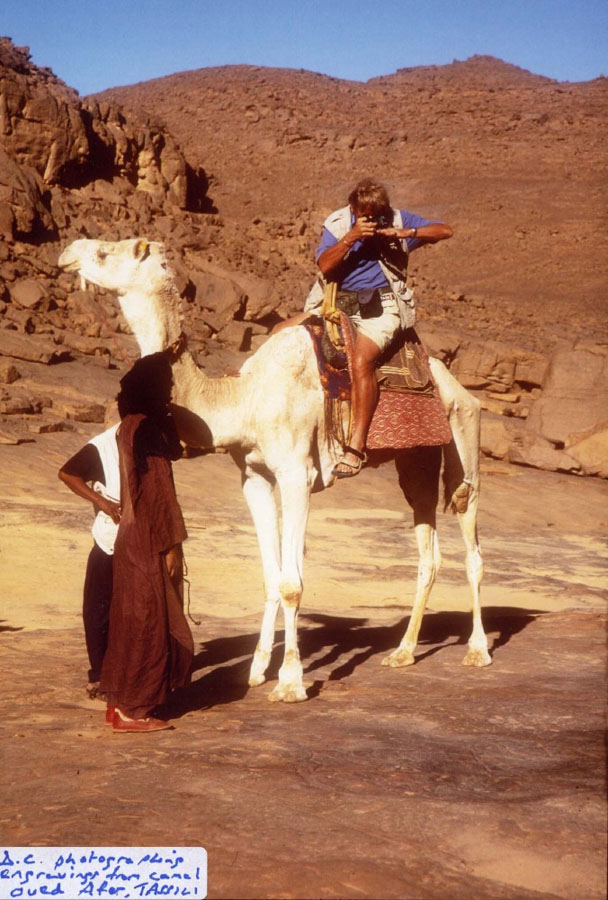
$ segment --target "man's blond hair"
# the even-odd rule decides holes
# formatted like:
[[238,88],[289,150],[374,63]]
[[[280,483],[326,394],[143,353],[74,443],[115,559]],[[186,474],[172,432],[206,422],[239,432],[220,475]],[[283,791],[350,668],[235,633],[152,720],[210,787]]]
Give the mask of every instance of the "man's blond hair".
[[367,208],[371,209],[375,214],[388,214],[391,208],[390,202],[387,190],[385,186],[369,178],[361,181],[357,184],[350,194],[348,198],[349,203],[354,210]]

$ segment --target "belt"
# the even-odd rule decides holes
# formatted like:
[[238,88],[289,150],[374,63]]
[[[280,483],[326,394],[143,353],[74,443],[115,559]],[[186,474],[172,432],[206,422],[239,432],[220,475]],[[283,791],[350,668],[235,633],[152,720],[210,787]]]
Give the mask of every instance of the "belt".
[[338,290],[336,296],[336,307],[341,310],[347,315],[351,316],[359,313],[361,307],[366,306],[376,301],[380,301],[394,296],[392,289],[388,286],[372,290],[356,291]]

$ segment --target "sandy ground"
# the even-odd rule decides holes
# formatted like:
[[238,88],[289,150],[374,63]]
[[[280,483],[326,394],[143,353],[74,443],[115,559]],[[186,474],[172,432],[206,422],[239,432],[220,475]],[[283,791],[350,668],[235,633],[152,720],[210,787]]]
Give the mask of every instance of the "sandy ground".
[[2,842],[11,845],[200,845],[209,849],[209,897],[545,897],[592,898],[605,896],[605,814],[602,736],[605,683],[605,540],[608,484],[484,461],[480,526],[486,571],[482,596],[494,663],[481,671],[460,667],[471,622],[462,546],[455,518],[441,514],[439,532],[444,563],[433,592],[414,668],[386,671],[378,662],[402,637],[415,587],[416,559],[411,519],[390,467],[369,471],[312,499],[301,623],[301,648],[311,700],[297,706],[266,703],[280,663],[280,652],[273,657],[268,686],[247,690],[247,669],[261,615],[262,589],[255,538],[232,461],[222,454],[177,462],[176,481],[190,536],[185,548],[192,583],[191,608],[197,657],[194,685],[175,705],[175,731],[145,737],[109,735],[102,725],[102,706],[85,698],[86,662],[80,615],[82,579],[90,542],[91,510],[56,480],[58,466],[87,439],[87,434],[40,435],[34,443],[1,447],[0,563],[3,592],[0,638],[5,665],[2,753],[9,778],[0,823]]

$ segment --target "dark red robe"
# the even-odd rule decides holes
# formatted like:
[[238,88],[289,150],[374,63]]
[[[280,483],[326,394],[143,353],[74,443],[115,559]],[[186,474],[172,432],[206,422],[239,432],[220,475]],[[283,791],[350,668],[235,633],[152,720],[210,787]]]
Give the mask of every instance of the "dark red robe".
[[130,718],[143,718],[165,701],[171,690],[189,683],[193,652],[193,640],[179,597],[169,577],[163,553],[186,538],[187,534],[175,491],[171,465],[174,442],[157,419],[138,414],[125,416],[121,424],[117,438],[120,458],[122,514],[114,551],[114,573],[108,645],[102,668],[100,690],[108,695],[108,704],[119,707]]

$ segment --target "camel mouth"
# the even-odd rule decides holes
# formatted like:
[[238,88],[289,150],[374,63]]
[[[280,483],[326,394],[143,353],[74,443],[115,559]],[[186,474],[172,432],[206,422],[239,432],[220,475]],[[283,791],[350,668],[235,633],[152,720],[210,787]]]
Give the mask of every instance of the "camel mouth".
[[80,263],[78,259],[71,255],[68,249],[64,250],[59,257],[57,265],[60,270],[67,272],[79,272]]
[[86,291],[94,288],[94,283],[82,273],[82,263],[76,258],[70,255],[68,251],[64,251],[59,258],[58,263],[58,268],[67,273],[73,273],[79,277],[80,291]]

